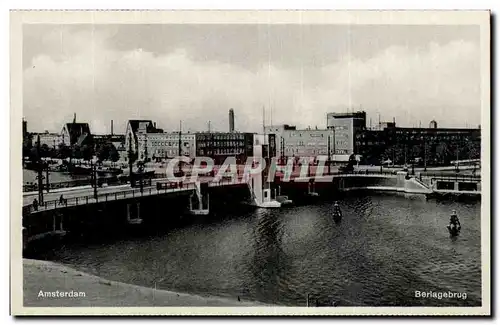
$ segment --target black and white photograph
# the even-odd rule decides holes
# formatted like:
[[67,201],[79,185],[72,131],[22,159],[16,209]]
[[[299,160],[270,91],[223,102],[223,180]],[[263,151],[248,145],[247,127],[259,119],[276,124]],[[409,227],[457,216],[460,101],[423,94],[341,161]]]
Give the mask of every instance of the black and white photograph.
[[490,315],[490,13],[486,11],[397,12],[383,11],[169,11],[33,12],[11,11],[11,43],[11,274],[12,313],[19,315],[136,315],[390,315]]

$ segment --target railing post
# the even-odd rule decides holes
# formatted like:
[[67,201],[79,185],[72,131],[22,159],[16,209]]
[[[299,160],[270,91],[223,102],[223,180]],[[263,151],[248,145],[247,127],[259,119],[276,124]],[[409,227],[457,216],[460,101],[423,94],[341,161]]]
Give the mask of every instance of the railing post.
[[105,195],[106,200],[105,200],[107,203],[108,199],[108,194]]
[[88,196],[86,196],[86,204],[88,204]]
[[115,191],[115,200],[117,200],[117,193]]
[[78,196],[76,199],[76,205],[78,205]]

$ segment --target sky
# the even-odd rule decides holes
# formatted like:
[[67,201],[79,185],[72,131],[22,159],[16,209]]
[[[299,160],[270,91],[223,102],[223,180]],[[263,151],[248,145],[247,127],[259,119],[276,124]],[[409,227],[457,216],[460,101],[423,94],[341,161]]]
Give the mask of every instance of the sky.
[[368,116],[367,124],[395,119],[398,126],[428,126],[431,120],[436,120],[439,127],[476,127],[481,123],[479,26],[411,25],[215,25],[159,24],[155,25],[24,24],[23,31],[23,115],[31,132],[60,132],[63,123],[71,122],[76,112],[78,122],[89,122],[94,134],[110,133],[110,121],[114,119],[114,133],[124,133],[127,119],[151,119],[166,131],[177,131],[181,119],[183,131],[206,131],[210,120],[211,130],[228,131],[228,109],[234,108],[236,131],[260,132],[263,124],[290,124],[299,127],[326,128],[326,113],[365,110]]

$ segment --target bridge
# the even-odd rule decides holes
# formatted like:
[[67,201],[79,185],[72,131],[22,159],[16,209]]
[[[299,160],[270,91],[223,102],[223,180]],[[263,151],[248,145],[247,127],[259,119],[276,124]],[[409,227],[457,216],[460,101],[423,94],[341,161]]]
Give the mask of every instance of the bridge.
[[[126,183],[118,185],[109,185],[99,188],[97,197],[94,197],[93,188],[89,185],[66,187],[71,184],[88,184],[79,180],[73,182],[62,182],[64,186],[54,183],[51,191],[45,194],[45,201],[37,206],[33,206],[33,201],[37,196],[39,192],[30,192],[24,193],[23,202],[23,214],[33,213],[75,206],[122,200],[149,196],[164,195],[177,192],[194,191],[202,184],[206,184],[210,187],[233,186],[247,185],[250,179],[243,179],[243,170],[239,169],[234,179],[226,177],[218,179],[213,175],[200,175],[196,181],[190,181],[190,176],[186,174],[186,181],[170,181],[165,174],[155,174],[154,178],[145,180],[143,189],[132,187]],[[374,186],[364,186],[368,189],[373,189],[403,191],[405,187],[404,182],[397,183],[398,176],[408,178],[414,183],[406,192],[431,193],[447,193],[480,194],[480,176],[470,175],[452,175],[444,173],[429,173],[411,176],[404,172],[365,170],[359,170],[347,172],[339,172],[337,167],[316,176],[317,166],[311,166],[305,176],[299,165],[288,175],[280,171],[276,172],[276,176],[273,182],[282,184],[287,176],[290,183],[330,183],[337,179],[342,180],[352,178],[391,179],[395,182]],[[339,189],[355,189],[358,187],[346,185],[345,182],[340,182]]]

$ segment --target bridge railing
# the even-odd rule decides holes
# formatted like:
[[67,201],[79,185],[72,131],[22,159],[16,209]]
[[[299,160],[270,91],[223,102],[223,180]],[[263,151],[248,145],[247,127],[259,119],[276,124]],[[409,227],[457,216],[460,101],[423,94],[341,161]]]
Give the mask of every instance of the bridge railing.
[[[67,181],[59,182],[55,182],[49,183],[49,191],[51,190],[63,188],[69,188],[73,187],[91,185],[91,179],[78,179],[76,180]],[[121,184],[120,180],[116,177],[104,177],[98,178],[98,184],[101,185],[104,183],[110,184]],[[30,184],[23,184],[23,192],[27,192],[38,191],[38,183],[34,183]],[[47,189],[47,185],[43,184],[44,191]]]
[[453,173],[421,173],[420,175],[420,179],[425,178],[429,178],[432,180],[441,180],[458,181],[462,181],[477,182],[481,181],[481,176],[472,174],[468,175]]
[[338,175],[396,175],[398,171],[382,170],[383,171],[377,170],[371,170],[365,169],[367,170],[357,170],[345,172],[341,172],[339,171]]
[[165,194],[178,191],[195,188],[195,184],[191,183],[183,183],[181,186],[173,188],[164,188],[160,189],[152,187],[145,188],[141,191],[140,187],[129,190],[112,193],[99,194],[96,198],[91,195],[77,197],[64,199],[46,201],[42,204],[32,204],[23,206],[23,214],[28,214],[34,212],[55,209],[64,207],[68,207],[84,205],[96,203],[114,201],[122,199],[140,197]]

